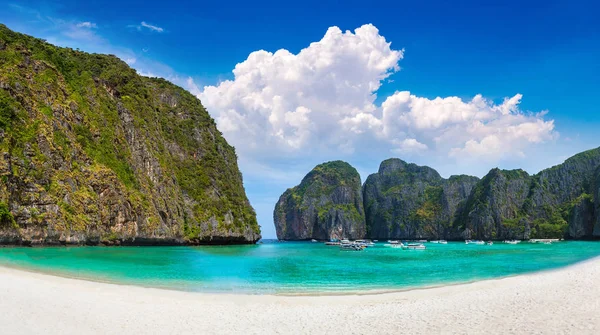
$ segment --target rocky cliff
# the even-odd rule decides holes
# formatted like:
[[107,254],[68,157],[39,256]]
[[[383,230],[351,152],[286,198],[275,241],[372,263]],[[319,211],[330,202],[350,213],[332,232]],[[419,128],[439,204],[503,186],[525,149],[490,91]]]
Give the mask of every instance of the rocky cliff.
[[[381,163],[379,171],[369,176],[363,187],[366,233],[363,237],[378,239],[487,239],[569,238],[582,239],[600,238],[600,147],[575,155],[561,164],[532,175],[522,170],[507,170],[493,169],[481,179],[462,175],[444,179],[432,168],[407,163],[399,159],[389,159]],[[293,211],[284,216],[290,221],[296,220]],[[295,235],[284,235],[284,239],[295,239]],[[311,229],[317,231],[323,227],[311,225]],[[288,190],[279,203],[288,198]],[[333,188],[334,184],[327,186]]]
[[15,33],[0,24],[0,244],[151,244],[253,243],[261,237],[255,214],[245,194],[234,148],[226,142],[199,100],[184,90],[162,79],[142,77],[115,56],[90,54],[66,48],[58,48],[38,39]]
[[356,170],[346,162],[334,161],[319,165],[306,175],[299,185],[284,192],[275,206],[274,219],[278,239],[285,240],[300,240],[313,239],[328,240],[334,238],[340,239],[344,238],[357,239],[365,236],[365,217],[363,207],[360,176]]
[[493,169],[474,190],[462,215],[463,220],[456,223],[465,229],[463,236],[477,238],[541,238],[545,237],[590,238],[600,238],[600,227],[598,223],[597,199],[598,171],[600,164],[600,147],[576,155],[568,159],[563,163],[530,176],[521,170],[507,171]]
[[399,159],[389,159],[381,163],[378,173],[370,175],[364,184],[363,193],[368,237],[376,239],[401,238],[409,239],[418,238],[457,238],[458,234],[452,225],[454,221],[457,210],[461,208],[474,186],[480,179],[469,176],[453,176],[448,179],[443,179],[433,168],[409,164]]

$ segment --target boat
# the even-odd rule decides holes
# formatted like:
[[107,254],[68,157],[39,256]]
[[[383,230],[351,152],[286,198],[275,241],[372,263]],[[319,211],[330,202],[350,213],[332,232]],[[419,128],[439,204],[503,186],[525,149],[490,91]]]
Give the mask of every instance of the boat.
[[485,244],[485,242],[480,240],[473,240],[475,241],[470,241],[470,244],[483,245]]
[[318,242],[316,239],[312,239],[311,242],[315,243]]
[[493,242],[491,241],[486,242],[487,245],[493,245]]
[[513,240],[505,240],[504,243],[509,244],[517,244],[521,241]]
[[426,243],[429,241],[425,240],[418,240],[415,242],[422,243]]
[[393,244],[399,244],[400,242],[396,240],[388,240],[388,243]]
[[471,241],[472,240],[465,240],[465,244],[469,244]]
[[440,240],[439,243],[442,244],[447,244],[449,243],[445,240]]
[[557,239],[530,239],[529,242],[532,243],[544,243],[548,242],[552,243],[553,242],[557,242],[561,240]]
[[351,242],[347,239],[343,239],[339,242],[342,244],[350,244]]
[[367,247],[365,246],[360,244],[354,243],[343,243],[340,245],[340,249],[346,251],[361,251],[365,249]]
[[332,246],[336,246],[342,244],[338,241],[330,241],[323,243],[326,245]]
[[403,250],[425,250],[426,248],[426,246],[424,244],[420,243],[409,243],[405,245],[403,244],[400,245]]
[[430,241],[430,243],[438,244],[441,242],[438,240],[434,240]]

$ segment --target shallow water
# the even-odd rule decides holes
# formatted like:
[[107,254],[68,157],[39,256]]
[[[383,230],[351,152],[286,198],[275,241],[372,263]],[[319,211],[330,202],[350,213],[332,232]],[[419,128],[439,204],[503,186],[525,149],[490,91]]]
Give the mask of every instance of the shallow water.
[[512,245],[497,243],[491,246],[451,242],[446,245],[427,243],[427,251],[405,250],[384,247],[382,242],[361,252],[341,251],[338,247],[308,242],[268,243],[244,246],[166,247],[75,247],[53,248],[0,248],[0,265],[4,265],[65,276],[100,281],[191,291],[263,294],[268,293],[281,293],[285,294],[379,290],[397,290],[507,276],[560,267],[600,255],[600,242],[565,241],[549,245],[526,243]]

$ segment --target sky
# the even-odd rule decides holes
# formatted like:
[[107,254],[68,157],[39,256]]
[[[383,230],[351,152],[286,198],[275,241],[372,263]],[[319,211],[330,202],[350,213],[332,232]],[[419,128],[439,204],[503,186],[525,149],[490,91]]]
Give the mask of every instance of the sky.
[[364,181],[369,174],[376,172],[381,161],[391,157],[433,167],[445,178],[453,174],[469,174],[481,177],[492,168],[522,168],[531,174],[560,163],[575,153],[600,146],[600,110],[598,103],[600,88],[600,5],[593,1],[398,1],[385,2],[309,0],[290,4],[280,1],[167,2],[163,1],[0,1],[0,22],[17,31],[42,38],[51,43],[91,52],[116,54],[142,75],[163,77],[190,91],[201,100],[230,144],[236,147],[247,193],[266,239],[275,237],[272,213],[277,199],[288,188],[297,185],[305,174],[321,162],[342,159],[356,167]]

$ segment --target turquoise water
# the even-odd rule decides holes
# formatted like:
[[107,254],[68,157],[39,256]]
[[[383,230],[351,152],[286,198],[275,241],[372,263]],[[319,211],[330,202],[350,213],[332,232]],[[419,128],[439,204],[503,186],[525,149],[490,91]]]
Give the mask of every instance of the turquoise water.
[[384,247],[382,243],[361,252],[341,251],[338,247],[306,242],[267,243],[247,246],[165,247],[90,247],[58,248],[0,248],[0,264],[71,277],[100,281],[191,291],[263,294],[268,293],[302,293],[343,292],[373,290],[393,290],[471,281],[481,279],[506,276],[564,266],[600,255],[600,242],[567,241],[550,245],[525,243],[514,245],[498,243],[491,246],[454,243],[443,245],[428,243],[426,251],[406,250]]

